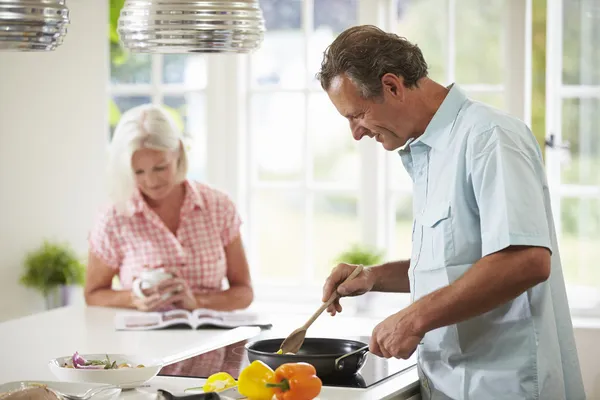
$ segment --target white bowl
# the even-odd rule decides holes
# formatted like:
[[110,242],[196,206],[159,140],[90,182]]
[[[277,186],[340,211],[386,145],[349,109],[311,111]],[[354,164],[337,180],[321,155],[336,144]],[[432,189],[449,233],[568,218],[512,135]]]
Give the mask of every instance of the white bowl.
[[[109,384],[125,388],[134,388],[142,385],[157,375],[163,366],[162,361],[131,355],[113,354],[81,354],[82,357],[88,360],[99,359],[105,359],[107,355],[111,361],[115,361],[119,364],[124,363],[128,363],[134,366],[133,368],[110,369],[86,369],[66,368],[61,366],[66,363],[70,363],[72,356],[67,356],[54,359],[49,361],[49,367],[52,373],[60,380],[66,382],[95,383]],[[137,369],[135,366],[140,364],[145,366]]]

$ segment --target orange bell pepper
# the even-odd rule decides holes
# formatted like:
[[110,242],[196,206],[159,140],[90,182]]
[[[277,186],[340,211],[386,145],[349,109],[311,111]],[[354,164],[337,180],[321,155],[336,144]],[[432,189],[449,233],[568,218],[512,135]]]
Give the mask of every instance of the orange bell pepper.
[[266,386],[273,388],[277,400],[311,400],[318,396],[321,391],[322,386],[322,382],[316,374],[316,369],[310,364],[301,362],[299,363],[290,363],[284,364],[275,370],[275,375]]

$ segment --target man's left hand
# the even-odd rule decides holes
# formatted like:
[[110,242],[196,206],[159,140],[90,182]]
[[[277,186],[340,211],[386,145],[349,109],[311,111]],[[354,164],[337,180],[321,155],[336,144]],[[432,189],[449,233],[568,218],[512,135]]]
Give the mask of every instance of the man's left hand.
[[414,352],[425,334],[416,333],[414,317],[410,307],[390,316],[377,325],[373,331],[370,342],[370,352],[376,355],[387,358],[395,357],[396,358],[408,359]]

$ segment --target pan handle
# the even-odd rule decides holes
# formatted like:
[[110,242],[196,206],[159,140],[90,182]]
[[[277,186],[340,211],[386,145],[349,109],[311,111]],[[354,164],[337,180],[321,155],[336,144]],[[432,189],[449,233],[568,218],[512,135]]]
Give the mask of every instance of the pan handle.
[[361,356],[365,354],[369,351],[369,347],[368,345],[343,355],[335,359],[334,366],[337,371],[339,371],[343,369],[344,365],[344,359],[350,356],[357,354],[361,354]]

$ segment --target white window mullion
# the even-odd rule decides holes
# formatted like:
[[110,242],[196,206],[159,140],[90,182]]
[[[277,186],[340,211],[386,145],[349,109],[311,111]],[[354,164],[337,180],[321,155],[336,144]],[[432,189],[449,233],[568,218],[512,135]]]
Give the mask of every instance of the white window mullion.
[[448,4],[447,47],[447,67],[446,74],[447,84],[455,82],[456,78],[456,71],[455,73],[456,65],[456,0],[448,0]]
[[531,0],[507,0],[506,7],[506,14],[503,21],[505,29],[504,46],[504,55],[506,76],[505,107],[506,111],[524,121],[527,125],[531,125],[532,63],[531,59],[532,25],[532,5]]
[[305,118],[303,122],[304,126],[303,149],[304,170],[303,183],[303,187],[305,206],[304,242],[305,248],[304,254],[305,260],[304,265],[305,265],[303,277],[305,283],[311,282],[315,274],[316,265],[313,265],[314,255],[313,231],[314,223],[314,194],[311,190],[313,173],[313,148],[311,132],[308,132],[308,114],[311,90],[310,92],[311,81],[308,71],[309,50],[314,24],[313,18],[314,12],[314,0],[304,0],[302,3],[302,25],[304,40],[304,44],[303,48],[304,54],[304,102]]
[[572,85],[562,85],[559,89],[559,95],[562,99],[573,98],[579,99],[588,98],[600,98],[600,85],[588,85],[584,86]]
[[151,80],[152,92],[151,94],[152,98],[152,102],[156,104],[161,104],[163,101],[163,95],[161,89],[162,80],[163,60],[163,56],[160,54],[154,54],[150,57],[152,57]]
[[[563,35],[562,31],[563,25],[562,0],[548,0],[547,6],[546,39],[546,110],[545,114],[546,138],[553,136],[554,142],[560,144],[562,140],[561,126],[562,122],[562,100],[560,94],[562,83],[562,73]],[[561,181],[560,150],[546,147],[546,167],[555,227],[560,242],[562,234],[561,201],[560,191]]]

